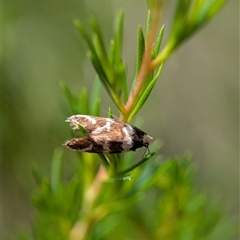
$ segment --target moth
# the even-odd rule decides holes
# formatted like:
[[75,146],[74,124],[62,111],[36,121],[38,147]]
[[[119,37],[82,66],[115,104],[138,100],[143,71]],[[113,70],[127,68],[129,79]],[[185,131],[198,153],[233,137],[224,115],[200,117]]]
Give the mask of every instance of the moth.
[[79,131],[81,127],[85,130],[86,134],[82,137],[76,137],[66,141],[63,145],[68,148],[72,150],[83,152],[96,153],[102,153],[109,154],[126,152],[130,151],[134,151],[138,148],[144,147],[148,148],[149,144],[153,138],[149,135],[138,128],[130,124],[120,121],[120,120],[101,117],[92,116],[86,115],[74,115],[67,118],[66,122],[70,123],[70,127],[75,131]]

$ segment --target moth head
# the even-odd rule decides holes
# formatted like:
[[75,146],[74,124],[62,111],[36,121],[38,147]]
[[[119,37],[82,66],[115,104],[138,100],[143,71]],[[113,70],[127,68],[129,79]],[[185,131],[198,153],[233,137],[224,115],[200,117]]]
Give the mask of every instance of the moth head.
[[148,146],[149,144],[152,140],[153,139],[150,135],[146,134],[143,136],[143,144],[144,146]]

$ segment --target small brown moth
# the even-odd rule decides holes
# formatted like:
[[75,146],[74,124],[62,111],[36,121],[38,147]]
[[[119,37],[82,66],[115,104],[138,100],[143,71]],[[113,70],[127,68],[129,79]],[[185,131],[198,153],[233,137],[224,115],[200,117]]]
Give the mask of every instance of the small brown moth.
[[77,151],[93,153],[119,153],[131,151],[134,151],[138,148],[144,147],[148,148],[149,143],[152,139],[152,137],[138,128],[130,124],[121,121],[108,118],[98,117],[86,115],[74,115],[68,118],[67,118],[66,122],[70,123],[71,128],[76,131],[80,130],[79,125],[81,125],[86,131],[85,137],[77,137],[66,141],[63,145],[70,149]]

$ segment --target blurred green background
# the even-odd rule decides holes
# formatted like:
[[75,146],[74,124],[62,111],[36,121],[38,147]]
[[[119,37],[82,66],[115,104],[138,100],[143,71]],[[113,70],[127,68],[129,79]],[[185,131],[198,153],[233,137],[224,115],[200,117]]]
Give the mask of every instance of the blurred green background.
[[[58,82],[64,80],[76,94],[85,86],[90,89],[95,76],[93,68],[86,56],[86,47],[72,21],[78,19],[86,24],[90,16],[96,16],[105,35],[106,43],[111,39],[114,15],[119,9],[123,9],[125,16],[124,43],[124,59],[128,64],[128,80],[132,81],[135,67],[137,24],[145,26],[147,9],[145,1],[115,1],[105,0],[75,1],[51,1],[9,0],[3,2],[3,37],[2,54],[3,78],[2,103],[3,123],[2,130],[3,146],[2,178],[3,228],[5,237],[13,229],[29,226],[34,210],[30,202],[30,195],[35,186],[31,173],[31,166],[35,161],[47,176],[49,172],[53,150],[69,138],[69,130],[64,120],[71,113]],[[214,19],[176,52],[165,65],[161,76],[147,103],[138,115],[145,119],[143,129],[155,138],[159,138],[163,143],[161,154],[165,157],[180,156],[187,152],[191,153],[198,168],[196,183],[199,187],[213,198],[217,198],[231,215],[238,215],[239,191],[239,143],[239,107],[238,103],[239,53],[239,36],[238,1],[229,1]],[[171,23],[171,16],[173,9],[170,4],[162,19],[166,27],[165,42]],[[105,116],[109,106],[113,106],[103,90],[102,99],[102,116]],[[63,152],[67,173],[70,168],[72,153],[67,150]]]

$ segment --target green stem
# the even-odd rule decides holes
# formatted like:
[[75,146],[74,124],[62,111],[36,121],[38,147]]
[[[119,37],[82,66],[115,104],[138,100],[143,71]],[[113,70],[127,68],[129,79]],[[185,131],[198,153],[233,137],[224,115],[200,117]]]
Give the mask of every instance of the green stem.
[[151,158],[157,153],[155,152],[151,152],[153,153],[150,153],[147,155],[141,160],[132,166],[124,170],[117,173],[117,175],[120,175],[121,176],[126,174],[133,170],[147,161]]
[[102,167],[100,167],[96,176],[92,184],[88,189],[85,194],[85,197],[82,209],[84,209],[83,210],[82,214],[86,216],[75,223],[70,233],[69,240],[83,240],[88,239],[88,234],[91,230],[92,227],[94,223],[98,220],[94,213],[93,204],[97,197],[101,191],[103,186],[103,182],[105,181],[107,177],[107,173],[105,169]]
[[153,69],[157,67],[166,61],[169,57],[175,48],[175,44],[173,42],[169,42],[163,49],[160,53],[156,58],[152,60],[151,65],[151,69]]
[[157,31],[160,15],[161,10],[160,8],[158,9],[152,9],[151,29],[150,30],[149,35],[142,62],[141,67],[134,86],[132,89],[127,102],[125,106],[125,113],[121,115],[120,119],[126,122],[127,122],[129,118],[131,112],[134,108],[140,96],[140,94],[146,82],[146,80],[152,69],[151,68],[151,53],[152,49],[155,39]]

